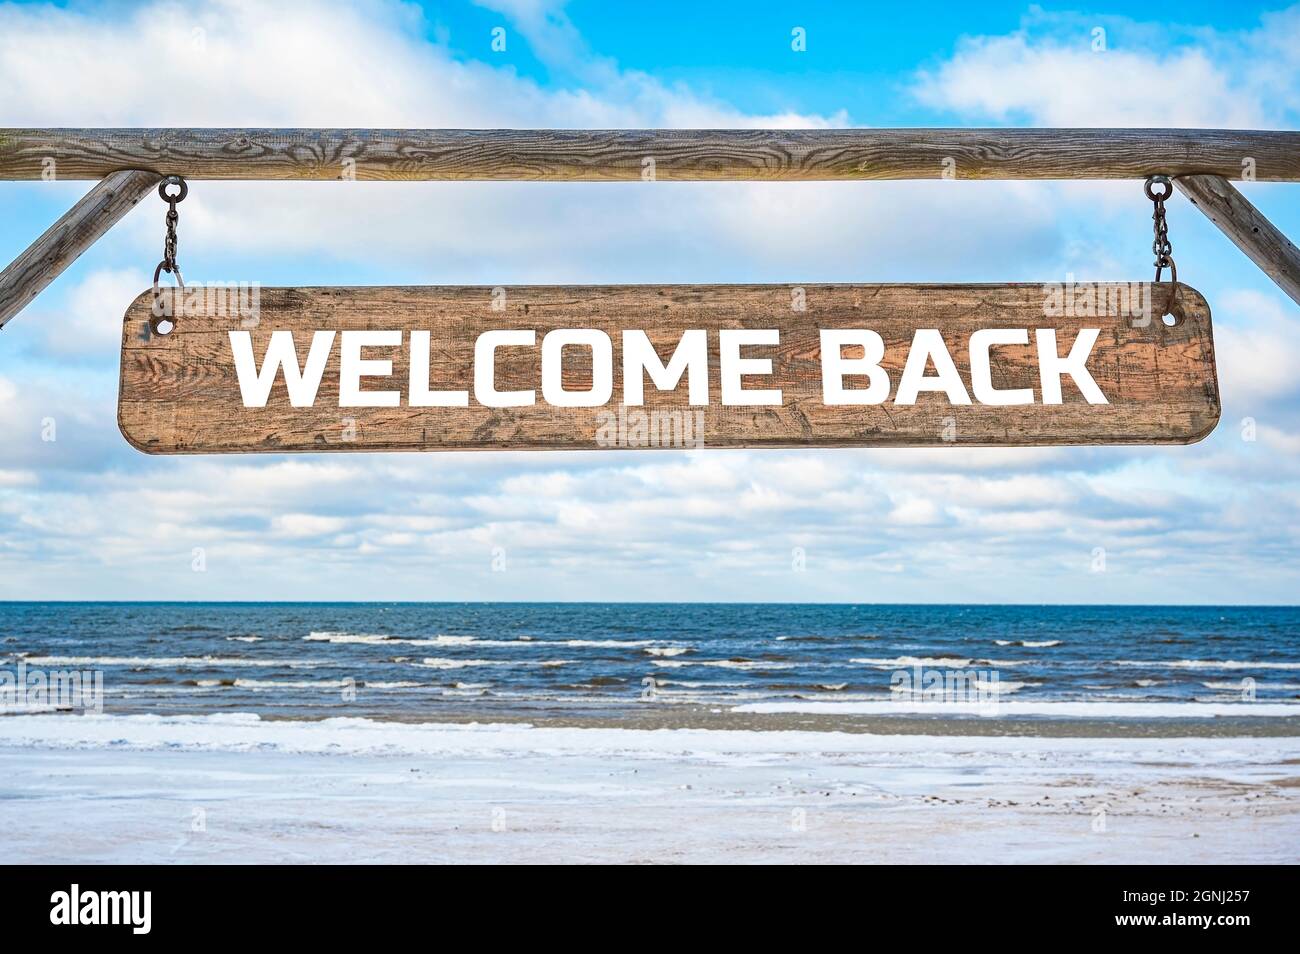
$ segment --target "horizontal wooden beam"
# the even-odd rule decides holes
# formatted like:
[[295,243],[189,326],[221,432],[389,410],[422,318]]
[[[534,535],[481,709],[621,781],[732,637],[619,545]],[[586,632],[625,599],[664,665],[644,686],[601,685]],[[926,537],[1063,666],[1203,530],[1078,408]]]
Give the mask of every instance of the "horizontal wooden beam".
[[1285,292],[1300,305],[1300,250],[1236,189],[1223,177],[1208,175],[1179,177],[1174,182],[1187,198],[1195,205],[1242,251]]
[[7,267],[0,274],[0,329],[20,311],[158,184],[160,177],[157,173],[139,171],[121,171],[108,174]]
[[97,179],[127,168],[199,179],[308,180],[551,180],[555,181],[714,180],[1055,179],[1141,178],[1155,173],[1176,176],[1206,174],[1238,179],[1248,167],[1260,181],[1300,181],[1300,132],[1188,129],[916,129],[714,130],[78,129],[0,129],[0,180],[36,180],[52,169],[61,179]]

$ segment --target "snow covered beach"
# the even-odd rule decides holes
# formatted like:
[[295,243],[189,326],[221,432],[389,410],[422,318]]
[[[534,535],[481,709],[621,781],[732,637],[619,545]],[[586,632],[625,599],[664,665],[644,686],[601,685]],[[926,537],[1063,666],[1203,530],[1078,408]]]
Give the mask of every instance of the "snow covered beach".
[[372,720],[272,721],[249,715],[192,716],[61,714],[0,717],[0,815],[14,862],[650,862],[1295,862],[1300,860],[1300,737],[1219,728],[1224,737],[1180,736],[1172,718],[1088,735],[938,735],[804,730],[575,728],[550,725],[380,722]]
[[[434,861],[1256,862],[1300,860],[1300,659],[1294,651],[1300,608],[506,604],[211,604],[7,604],[0,617],[0,810],[9,858],[19,861],[207,863]],[[33,681],[62,686],[79,673],[81,692],[39,694]]]

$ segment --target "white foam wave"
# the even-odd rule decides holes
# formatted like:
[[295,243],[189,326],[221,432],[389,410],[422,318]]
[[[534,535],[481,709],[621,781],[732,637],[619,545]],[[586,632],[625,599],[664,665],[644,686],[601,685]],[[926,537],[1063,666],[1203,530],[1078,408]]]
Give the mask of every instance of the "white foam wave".
[[479,646],[524,648],[529,647],[618,648],[638,648],[651,646],[656,642],[652,640],[576,639],[552,640],[537,640],[527,637],[508,640],[456,635],[439,635],[431,637],[400,637],[383,634],[359,634],[340,632],[325,631],[309,633],[303,640],[339,644],[441,646]]
[[662,660],[656,665],[663,668],[678,668],[702,666],[740,670],[779,670],[796,668],[797,664],[792,662],[780,662],[756,660]]
[[88,656],[33,656],[26,659],[27,664],[46,666],[78,666],[94,668],[101,666],[124,666],[140,668],[209,668],[217,666],[282,667],[297,668],[321,665],[323,661],[299,659],[295,660],[255,659],[211,656],[193,657],[110,657]]
[[526,666],[555,667],[572,664],[574,660],[498,660],[476,659],[456,659],[432,657],[423,659],[418,665],[429,668],[448,670],[478,667],[501,666],[513,667]]
[[[382,722],[361,718],[333,718],[311,721],[267,720],[245,713],[202,716],[91,715],[21,715],[0,719],[0,745],[44,749],[91,749],[183,751],[277,751],[324,755],[459,754],[537,755],[548,759],[563,753],[598,755],[612,753],[679,756],[685,750],[698,757],[751,760],[756,753],[805,753],[819,758],[852,756],[856,753],[885,753],[930,770],[937,752],[962,757],[983,753],[989,757],[1036,758],[1052,753],[1129,764],[1153,760],[1193,764],[1222,764],[1225,759],[1274,765],[1279,759],[1300,755],[1300,738],[1078,738],[979,736],[932,736],[797,730],[566,728],[511,724],[457,724]],[[845,704],[803,702],[802,707],[844,712]],[[899,703],[879,702],[880,712],[902,712]],[[1028,703],[1004,702],[999,707],[1003,712]],[[1262,704],[1217,707],[1260,709]],[[739,711],[753,711],[764,706],[740,706]]]
[[1028,701],[950,702],[911,700],[858,703],[832,702],[767,702],[737,706],[731,711],[770,714],[883,715],[917,713],[949,715],[1039,716],[1069,718],[1210,718],[1231,716],[1252,717],[1300,717],[1300,704],[1244,702],[1218,703],[1196,702],[1106,702]]
[[903,656],[891,658],[863,657],[849,659],[851,663],[871,666],[879,668],[908,668],[918,666],[953,668],[963,668],[972,664],[970,659],[954,657],[924,657]]
[[1270,662],[1223,660],[1217,661],[1209,660],[1144,661],[1138,660],[1115,660],[1114,665],[1133,667],[1195,669],[1219,669],[1223,670],[1246,669],[1300,670],[1300,662]]
[[973,683],[976,690],[983,692],[996,693],[1014,693],[1029,685],[1038,685],[1035,683],[1019,681],[987,680],[975,679]]

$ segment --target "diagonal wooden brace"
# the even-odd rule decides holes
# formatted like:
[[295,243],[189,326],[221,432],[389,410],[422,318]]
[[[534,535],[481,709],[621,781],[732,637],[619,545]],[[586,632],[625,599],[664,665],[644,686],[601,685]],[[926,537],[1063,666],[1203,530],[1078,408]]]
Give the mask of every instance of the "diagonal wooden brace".
[[110,173],[0,273],[0,329],[23,308],[155,187],[161,178],[156,172],[128,170]]
[[1264,272],[1295,301],[1300,305],[1300,250],[1270,222],[1225,178],[1214,175],[1190,175],[1176,178],[1174,182],[1187,198],[1195,205]]

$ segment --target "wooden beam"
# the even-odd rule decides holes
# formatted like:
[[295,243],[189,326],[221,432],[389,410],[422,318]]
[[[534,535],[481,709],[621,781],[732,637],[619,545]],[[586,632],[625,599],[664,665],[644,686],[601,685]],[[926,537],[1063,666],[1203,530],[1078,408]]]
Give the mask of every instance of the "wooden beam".
[[1252,164],[1260,181],[1300,181],[1300,132],[1185,129],[913,129],[717,130],[56,129],[0,128],[0,179],[35,180],[52,162],[60,178],[96,179],[129,167],[194,179],[533,180],[578,181],[703,180],[1063,179],[1142,178],[1152,174],[1241,176],[1244,165]]
[[1222,177],[1210,175],[1197,175],[1175,178],[1176,187],[1196,206],[1240,249],[1291,298],[1300,305],[1300,250],[1236,189]]
[[141,171],[122,171],[109,174],[0,273],[0,329],[157,185],[161,178],[156,173]]

